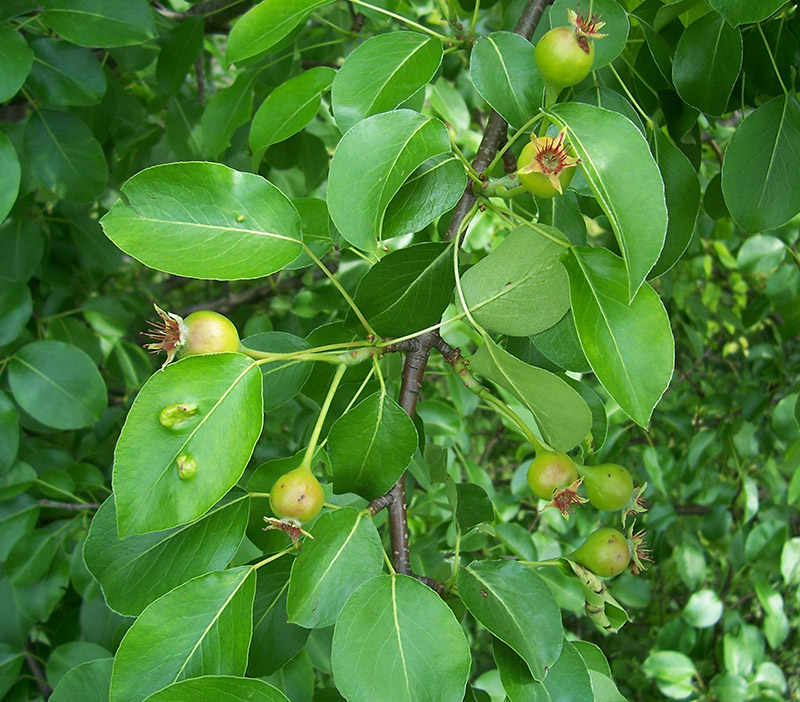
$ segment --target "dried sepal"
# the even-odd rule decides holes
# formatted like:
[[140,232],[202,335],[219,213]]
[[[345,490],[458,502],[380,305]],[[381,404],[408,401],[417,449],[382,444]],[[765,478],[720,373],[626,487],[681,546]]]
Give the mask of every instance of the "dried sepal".
[[266,516],[263,518],[267,525],[263,530],[278,530],[283,532],[290,536],[294,545],[296,545],[302,535],[314,540],[313,536],[302,528],[299,523],[291,519],[278,519]]
[[154,341],[143,346],[152,353],[167,352],[167,357],[162,368],[172,362],[178,352],[184,345],[187,339],[187,330],[183,319],[177,315],[163,310],[154,302],[154,307],[160,318],[159,322],[146,321],[151,328],[141,334]]
[[580,477],[579,479],[568,486],[563,488],[557,488],[554,492],[551,500],[543,509],[554,507],[558,509],[564,519],[569,520],[569,516],[575,507],[588,502],[588,500],[577,494],[577,490],[584,478]]
[[631,555],[631,560],[628,567],[635,576],[648,569],[644,564],[653,562],[652,553],[646,540],[646,533],[643,529],[634,533],[635,523],[634,521],[628,529],[627,540]]
[[560,131],[556,137],[536,137],[533,133],[530,140],[535,146],[535,153],[530,163],[518,170],[518,174],[540,173],[546,176],[549,182],[558,193],[562,194],[562,187],[559,176],[563,171],[578,164],[580,160],[573,156],[565,144],[566,128]]

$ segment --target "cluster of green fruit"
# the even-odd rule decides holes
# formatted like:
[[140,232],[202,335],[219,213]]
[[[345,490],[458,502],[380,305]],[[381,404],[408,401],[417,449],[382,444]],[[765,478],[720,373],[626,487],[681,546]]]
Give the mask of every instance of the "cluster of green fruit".
[[[549,501],[547,507],[556,506],[567,519],[573,507],[587,502],[600,511],[622,511],[624,527],[626,517],[645,511],[642,495],[645,486],[636,488],[630,472],[622,466],[609,463],[591,466],[585,465],[578,466],[567,454],[555,452],[541,452],[532,460],[527,473],[527,479],[530,489],[538,498]],[[644,544],[642,533],[634,534],[632,524],[627,536],[615,528],[603,527],[593,532],[579,548],[567,557],[601,577],[614,577],[630,566],[635,574],[644,568],[642,561],[648,559],[648,553]],[[582,484],[586,493],[585,498],[577,493]]]

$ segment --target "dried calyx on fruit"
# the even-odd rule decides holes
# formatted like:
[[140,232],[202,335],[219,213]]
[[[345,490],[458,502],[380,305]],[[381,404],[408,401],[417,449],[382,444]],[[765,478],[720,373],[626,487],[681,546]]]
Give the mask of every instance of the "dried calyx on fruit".
[[540,197],[550,198],[563,193],[563,188],[567,187],[573,178],[579,159],[573,156],[564,142],[566,132],[564,128],[556,137],[537,137],[532,134],[530,142],[523,148],[517,161],[517,174],[521,184],[530,192]]
[[174,313],[166,312],[154,304],[160,318],[158,322],[147,321],[151,328],[142,334],[155,341],[144,346],[154,353],[165,351],[168,355],[162,367],[173,361],[176,355],[183,356],[227,352],[238,352],[241,348],[239,336],[235,326],[228,318],[214,311],[204,310],[191,313],[184,319]]
[[568,16],[570,26],[555,27],[542,36],[536,45],[535,58],[540,75],[549,88],[559,91],[564,88],[576,85],[587,76],[592,67],[594,59],[594,51],[593,40],[607,36],[598,32],[606,23],[600,22],[597,15],[584,15],[569,9]]
[[539,454],[532,460],[527,473],[527,481],[532,492],[541,499],[550,501],[545,508],[552,506],[558,508],[562,515],[567,519],[574,506],[586,502],[586,499],[579,496],[577,491],[582,479],[578,477],[577,467],[568,455],[558,452],[544,452]]

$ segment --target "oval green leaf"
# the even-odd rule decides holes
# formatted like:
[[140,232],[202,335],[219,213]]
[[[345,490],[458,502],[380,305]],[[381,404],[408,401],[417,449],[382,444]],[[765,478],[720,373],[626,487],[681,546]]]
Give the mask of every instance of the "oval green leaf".
[[42,38],[32,42],[35,57],[28,81],[30,91],[48,103],[67,106],[88,106],[98,104],[107,90],[107,81],[100,62],[90,50],[62,41]]
[[0,131],[0,223],[6,217],[17,199],[21,178],[21,169],[15,148],[4,133]]
[[323,515],[315,523],[311,531],[314,540],[306,540],[300,553],[295,559],[292,569],[286,606],[289,622],[308,628],[318,628],[333,625],[351,593],[368,580],[380,574],[383,567],[383,549],[380,537],[372,521],[356,509],[343,508]]
[[709,115],[718,116],[727,111],[728,101],[741,69],[743,53],[742,37],[740,31],[726,22],[721,15],[711,12],[694,21],[683,33],[676,48],[672,69],[672,79],[678,93],[684,101]]
[[143,170],[128,180],[122,188],[123,200],[118,201],[101,220],[106,235],[121,249],[146,265],[172,274],[205,279],[226,280],[258,278],[274,273],[296,258],[301,252],[300,218],[292,203],[280,190],[260,176],[236,171],[221,164],[189,162],[159,165]]
[[96,513],[84,544],[83,555],[87,567],[101,586],[107,605],[113,610],[123,615],[138,616],[150,603],[179,585],[203,573],[224,568],[231,561],[243,538],[249,515],[248,496],[240,491],[230,494],[195,522],[169,530],[119,539],[117,533],[114,496],[109,497]]
[[437,323],[450,302],[455,284],[451,249],[448,244],[437,242],[426,242],[395,251],[385,256],[364,275],[359,284],[355,298],[356,304],[379,335],[398,337],[420,330]]
[[575,248],[570,250],[564,263],[568,271],[574,320],[583,351],[599,381],[627,414],[640,426],[647,426],[653,409],[669,385],[674,367],[674,342],[668,316],[656,292],[648,285],[643,285],[632,302],[628,305],[625,273],[623,261],[605,248]]
[[57,684],[48,702],[74,702],[78,699],[82,702],[108,702],[113,660],[112,658],[101,658],[80,664],[67,672]]
[[641,132],[625,116],[593,106],[577,103],[567,103],[553,108],[556,121],[567,128],[568,137],[582,163],[581,167],[597,200],[610,222],[624,258],[629,278],[628,295],[631,300],[657,261],[663,247],[667,228],[667,214],[663,182],[657,165]]
[[433,78],[442,60],[442,41],[418,32],[406,31],[395,31],[370,38],[348,55],[333,82],[331,96],[333,109],[337,124],[343,133],[366,117],[393,109],[408,99]]
[[736,130],[726,151],[722,169],[722,190],[726,204],[735,222],[748,232],[759,232],[778,228],[787,222],[800,211],[800,160],[796,155],[800,150],[800,106],[795,96],[780,96],[759,107],[745,118]]
[[544,85],[535,62],[535,49],[529,41],[520,35],[508,32],[495,32],[479,39],[472,51],[470,62],[470,76],[481,97],[513,127],[519,128],[536,115],[543,104]]
[[[384,214],[389,203],[412,173],[429,158],[451,150],[445,126],[439,121],[409,110],[397,110],[368,117],[348,131],[339,143],[332,159],[328,185],[328,203],[331,217],[338,230],[347,241],[362,250],[374,252],[382,236]],[[359,207],[353,208],[353,202],[359,202]]]
[[568,279],[559,259],[567,245],[560,232],[546,225],[520,226],[511,231],[502,242],[485,257],[465,273],[461,281],[465,300],[476,322],[489,331],[514,336],[529,336],[550,328],[563,317],[569,308]]
[[586,437],[592,426],[592,415],[584,400],[561,378],[543,369],[534,367],[516,358],[488,339],[470,360],[472,370],[507,390],[532,413],[545,441],[559,451],[568,451],[576,446]]
[[711,7],[721,14],[728,22],[734,26],[759,22],[766,19],[786,4],[784,0],[708,0]]
[[33,304],[30,291],[26,283],[12,283],[0,282],[0,347],[13,341],[20,335],[27,324],[33,312]]
[[106,387],[102,377],[89,357],[75,346],[60,341],[38,341],[27,345],[18,350],[9,362],[9,383],[15,399],[25,411],[42,424],[61,430],[77,429],[90,426],[98,420],[107,406]]
[[[262,364],[260,368],[263,376],[264,402],[263,411],[267,413],[280,407],[298,394],[310,375],[313,364],[306,361],[296,361],[289,360]],[[303,339],[285,332],[264,332],[244,338],[241,342],[247,347],[258,351],[276,353],[289,353],[307,350],[312,347]]]
[[462,629],[449,607],[431,589],[410,577],[402,575],[385,575],[369,580],[351,595],[338,618],[334,632],[331,660],[337,688],[349,702],[462,702],[470,668],[470,651]]
[[211,99],[206,106],[201,119],[201,127],[202,141],[206,154],[216,159],[230,144],[231,138],[236,129],[251,118],[253,102],[253,84],[257,76],[256,71],[249,71],[240,74],[231,85],[217,92]]
[[145,702],[208,702],[212,701],[217,702],[290,702],[288,698],[274,686],[262,680],[229,676],[219,675],[194,678],[175,683],[147,697]]
[[[212,354],[201,356],[191,356],[156,372],[144,386],[134,401],[116,447],[113,474],[119,538],[167,529],[193,520],[201,516],[229,491],[242,475],[261,432],[263,422],[261,373],[258,366],[245,356],[237,354]],[[163,409],[179,403],[196,406],[197,410],[185,423],[168,428],[159,423],[159,414]],[[196,471],[190,478],[180,479],[178,461],[196,460]]]
[[413,422],[401,407],[386,394],[379,392],[368,397],[336,420],[329,432],[328,448],[331,464],[330,470],[335,494],[353,492],[369,500],[386,493],[403,473],[417,448],[417,434]]
[[24,83],[31,69],[33,60],[33,53],[20,33],[6,26],[0,26],[0,63],[3,67],[0,77],[0,103],[5,102],[15,96]]
[[514,561],[504,560],[474,562],[459,571],[458,580],[459,595],[472,615],[495,636],[513,649],[525,661],[534,680],[543,681],[547,671],[556,661],[561,653],[563,636],[560,610],[547,584],[532,570]]
[[310,122],[319,109],[321,101],[321,94],[329,89],[336,74],[334,70],[328,67],[320,66],[311,69],[281,84],[267,96],[254,115],[250,129],[249,142],[251,150],[254,154],[264,150],[271,145],[287,139],[301,130]]
[[147,0],[105,0],[101,3],[91,0],[47,0],[44,11],[39,17],[43,23],[65,39],[81,46],[106,48],[141,44],[156,36],[155,21]]
[[140,702],[153,693],[181,680],[206,675],[244,675],[252,631],[252,611],[255,589],[255,571],[248,566],[204,574],[176,588],[149,605],[126,633],[116,653],[111,681],[110,702]]

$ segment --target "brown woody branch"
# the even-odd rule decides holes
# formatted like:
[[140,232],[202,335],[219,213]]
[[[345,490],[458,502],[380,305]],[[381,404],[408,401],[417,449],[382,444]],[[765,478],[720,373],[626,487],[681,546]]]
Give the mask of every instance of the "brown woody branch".
[[[508,123],[497,113],[492,109],[483,137],[472,165],[475,171],[483,178],[486,170],[496,155],[498,150],[507,138]],[[529,0],[518,22],[514,32],[530,40],[540,20],[544,9],[554,0]],[[464,219],[472,208],[476,201],[476,195],[470,182],[455,209],[446,236],[447,240],[452,240],[458,231]],[[505,161],[506,169],[511,164]]]

